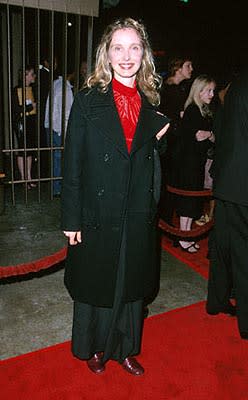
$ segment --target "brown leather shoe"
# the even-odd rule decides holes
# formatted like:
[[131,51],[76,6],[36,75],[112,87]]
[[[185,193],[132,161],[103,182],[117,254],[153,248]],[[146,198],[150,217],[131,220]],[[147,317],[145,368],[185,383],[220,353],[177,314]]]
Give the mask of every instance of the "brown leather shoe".
[[127,357],[123,362],[121,365],[122,365],[123,369],[130,373],[130,374],[138,376],[144,374],[144,368],[140,365],[136,359],[137,358],[131,357]]
[[89,369],[93,372],[97,374],[99,374],[105,371],[105,366],[102,361],[103,354],[102,352],[100,353],[96,353],[91,359],[87,360],[87,365]]

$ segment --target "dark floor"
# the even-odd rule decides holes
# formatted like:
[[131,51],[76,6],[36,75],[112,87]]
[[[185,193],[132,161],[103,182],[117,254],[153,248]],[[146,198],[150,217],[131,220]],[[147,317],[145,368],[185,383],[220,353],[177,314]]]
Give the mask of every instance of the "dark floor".
[[28,200],[26,204],[25,189],[24,185],[15,185],[15,207],[11,202],[11,191],[9,186],[5,193],[5,203],[4,212],[0,217],[0,267],[5,266],[21,264],[36,260],[48,255],[53,254],[66,245],[66,240],[60,229],[60,199],[56,198],[50,200],[46,183],[45,192],[42,187],[42,194],[40,202],[38,202],[38,187],[28,191]]

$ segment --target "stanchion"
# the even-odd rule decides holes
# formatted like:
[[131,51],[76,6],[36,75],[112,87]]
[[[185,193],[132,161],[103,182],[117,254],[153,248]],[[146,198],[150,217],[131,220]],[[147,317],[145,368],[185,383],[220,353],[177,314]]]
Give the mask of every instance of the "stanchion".
[[[159,228],[168,233],[177,237],[184,238],[195,238],[203,235],[207,233],[212,227],[214,222],[213,219],[208,222],[202,226],[195,228],[194,228],[189,231],[185,231],[180,229],[165,222],[164,220],[160,219],[159,222]],[[167,185],[167,191],[181,196],[200,197],[208,197],[212,196],[212,191],[210,190],[193,191],[180,189]]]

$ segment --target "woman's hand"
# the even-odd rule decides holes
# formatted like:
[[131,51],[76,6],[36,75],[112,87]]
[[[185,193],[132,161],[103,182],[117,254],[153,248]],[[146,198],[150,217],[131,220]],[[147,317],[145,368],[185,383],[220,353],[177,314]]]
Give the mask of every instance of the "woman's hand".
[[81,233],[81,231],[74,232],[68,231],[63,231],[64,235],[69,239],[69,244],[71,245],[75,245],[82,242]]
[[168,122],[156,135],[157,140],[160,140],[167,131],[170,125]]
[[210,131],[198,130],[195,136],[197,141],[203,141],[208,139],[212,141],[214,141],[214,136],[212,132]]

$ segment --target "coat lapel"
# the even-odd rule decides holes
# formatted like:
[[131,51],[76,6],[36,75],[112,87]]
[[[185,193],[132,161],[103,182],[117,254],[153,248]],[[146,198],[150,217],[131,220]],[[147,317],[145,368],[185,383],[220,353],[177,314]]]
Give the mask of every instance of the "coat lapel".
[[127,157],[130,157],[127,149],[125,137],[123,131],[117,109],[114,102],[113,94],[112,90],[112,86],[110,86],[108,92],[104,93],[97,91],[94,97],[94,101],[90,104],[88,117],[93,124],[97,127],[99,131],[109,138],[113,142],[121,153]]
[[[110,85],[109,89],[106,93],[102,93],[96,90],[96,91],[89,106],[88,115],[88,119],[97,127],[99,131],[109,138],[115,144],[118,149],[125,157],[129,157],[127,146],[117,109],[115,105],[112,89],[112,85]],[[161,130],[169,120],[163,115],[157,112],[151,104],[147,100],[145,96],[141,94],[142,101],[141,104],[141,108],[136,130],[133,141],[130,156],[134,153]]]
[[144,95],[141,95],[142,99],[142,102],[140,114],[135,134],[133,141],[130,156],[134,153],[148,141],[158,133],[169,121],[167,117],[162,114],[157,112],[155,108],[148,102]]

